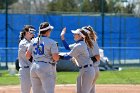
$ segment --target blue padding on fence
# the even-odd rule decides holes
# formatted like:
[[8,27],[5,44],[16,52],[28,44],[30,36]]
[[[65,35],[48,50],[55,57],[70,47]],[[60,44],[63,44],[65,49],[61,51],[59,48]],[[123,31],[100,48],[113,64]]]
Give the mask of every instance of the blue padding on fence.
[[[51,34],[51,38],[57,41],[58,42],[60,47],[63,47],[63,45],[60,39],[60,34],[63,27],[66,27],[67,29],[66,33],[67,33],[65,37],[67,41],[69,44],[74,43],[73,36],[73,35],[71,32],[71,30],[76,30],[74,29],[80,28],[84,26],[91,25],[97,33],[98,37],[98,43],[101,48],[102,46],[102,17],[100,16],[90,16],[84,15],[86,16],[74,15],[60,15],[54,14],[56,15],[47,14],[49,15],[41,14],[9,14],[8,17],[8,47],[18,47],[18,44],[19,34],[22,29],[26,24],[33,25],[36,29],[37,30],[36,35],[37,36],[39,26],[41,22],[48,21],[52,26],[53,24],[54,28]],[[105,16],[104,21],[104,47],[140,47],[140,18],[135,17],[113,16]],[[127,56],[125,57],[127,58],[140,58],[139,52],[136,51],[138,50],[134,50],[128,51],[130,50],[124,50],[124,49],[120,51],[118,50],[114,50],[116,54],[113,54],[107,49],[104,50],[106,57],[107,55],[110,59],[114,55],[116,59],[119,59],[120,53],[121,53],[122,59],[124,58],[122,54],[125,53],[131,54]],[[0,39],[0,48],[5,48],[6,43],[6,39],[5,35],[6,31],[5,26],[6,28],[5,18],[5,14],[0,14],[0,28],[1,32]],[[17,56],[17,50],[13,50],[8,51],[8,61],[14,61]],[[5,55],[5,50],[0,50],[0,56],[4,59],[1,59],[1,61],[5,61],[5,58],[3,58]],[[64,48],[60,48],[60,51],[66,51]],[[135,56],[133,55],[134,53],[135,55]]]
[[5,17],[6,19],[5,14],[1,14],[0,17],[0,34],[1,32],[0,37],[0,42],[1,40],[0,45],[0,47],[5,47],[6,43],[5,45],[5,27],[6,29],[5,19]]

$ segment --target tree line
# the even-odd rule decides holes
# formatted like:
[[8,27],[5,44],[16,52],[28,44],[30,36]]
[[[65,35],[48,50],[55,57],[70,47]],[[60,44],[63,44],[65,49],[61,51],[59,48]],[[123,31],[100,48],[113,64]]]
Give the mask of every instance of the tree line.
[[[56,11],[71,12],[101,12],[102,4],[102,0],[78,0],[78,3],[77,0],[52,0],[49,4],[48,2],[47,11]],[[104,12],[107,13],[118,13],[122,12],[125,13],[132,13],[134,8],[135,8],[133,4],[129,4],[125,7],[120,4],[122,3],[121,0],[104,0]]]
[[[31,8],[35,10],[35,11],[39,10],[37,11],[48,12],[52,11],[69,12],[101,12],[102,4],[102,0],[52,0],[48,1],[50,0],[45,0],[44,5],[41,4],[40,6],[36,6],[36,8]],[[127,4],[127,6],[122,6],[122,2],[121,1],[123,0],[103,0],[104,2],[104,12],[107,13],[128,13],[132,14],[135,7],[135,5],[133,4]],[[27,7],[27,6],[31,4],[27,4],[27,2],[22,4],[18,4],[18,2],[18,0],[7,0],[8,2],[8,4],[12,10],[12,8],[15,9],[21,9]],[[4,9],[6,4],[5,3],[6,0],[0,0],[0,9]],[[29,0],[35,3],[36,2],[38,1],[35,0]],[[29,10],[31,9],[27,9],[25,10]],[[35,7],[35,6],[36,5],[32,6]],[[13,4],[16,3],[17,3],[17,4]],[[25,6],[25,7],[21,7],[24,6]],[[29,1],[28,3],[30,3]]]

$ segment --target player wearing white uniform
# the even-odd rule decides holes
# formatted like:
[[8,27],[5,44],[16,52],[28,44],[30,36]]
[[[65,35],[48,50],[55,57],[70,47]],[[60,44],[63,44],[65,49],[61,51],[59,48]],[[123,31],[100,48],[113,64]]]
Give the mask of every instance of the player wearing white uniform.
[[29,59],[32,54],[33,58],[34,61],[31,67],[31,71],[30,72],[32,85],[33,89],[33,93],[40,93],[43,91],[41,90],[43,87],[44,92],[47,93],[54,93],[55,84],[56,74],[56,62],[59,60],[58,49],[57,45],[55,41],[49,38],[51,32],[53,28],[48,22],[43,22],[45,23],[41,23],[39,29],[39,34],[40,36],[36,38],[32,41],[32,43],[29,47],[26,53],[26,58]]
[[31,42],[31,40],[34,36],[34,32],[35,30],[33,26],[27,25],[23,28],[22,32],[20,32],[20,36],[19,47],[18,52],[19,66],[20,67],[19,72],[20,76],[19,74],[21,86],[21,93],[30,93],[31,86],[30,73],[30,69],[31,61],[30,63],[31,59],[30,61],[26,59],[25,54],[27,49]]
[[99,74],[99,68],[100,60],[99,47],[97,41],[97,37],[96,33],[91,26],[86,26],[82,28],[85,32],[87,32],[90,37],[92,41],[94,46],[92,50],[92,48],[88,48],[89,50],[89,54],[93,62],[94,67],[95,71],[95,79],[93,80],[92,91],[91,89],[90,93],[95,93],[96,92],[95,89],[95,85],[97,78],[98,80]]
[[[94,79],[94,70],[93,63],[89,56],[88,49],[87,51],[87,46],[91,47],[91,48],[93,47],[92,43],[89,38],[87,33],[86,33],[82,30],[81,29],[77,29],[77,30],[71,32],[74,34],[74,39],[76,42],[76,43],[73,47],[71,51],[65,55],[60,55],[60,59],[69,59],[73,57],[77,60],[77,64],[78,64],[80,70],[79,75],[77,79],[77,93],[90,93],[92,86],[92,82]],[[63,30],[61,34],[61,36],[63,36],[65,32],[65,30]],[[61,38],[62,40],[62,37]]]

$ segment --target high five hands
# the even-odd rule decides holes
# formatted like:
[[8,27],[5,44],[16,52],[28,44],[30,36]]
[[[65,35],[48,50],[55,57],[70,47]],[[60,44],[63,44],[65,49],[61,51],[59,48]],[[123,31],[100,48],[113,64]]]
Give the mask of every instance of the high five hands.
[[64,40],[66,38],[64,36],[66,32],[66,28],[65,26],[62,30],[61,35],[60,33],[61,40]]

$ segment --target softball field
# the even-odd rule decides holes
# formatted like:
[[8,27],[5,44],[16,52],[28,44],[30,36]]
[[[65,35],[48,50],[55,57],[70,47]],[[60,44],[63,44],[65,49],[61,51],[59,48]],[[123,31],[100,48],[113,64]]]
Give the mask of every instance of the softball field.
[[[125,85],[117,84],[97,84],[96,87],[96,93],[140,93],[140,85],[131,85],[123,84]],[[71,84],[69,85],[56,85],[55,92],[56,93],[76,93],[76,85]],[[0,93],[20,93],[20,86],[18,85],[14,86],[0,86]]]

